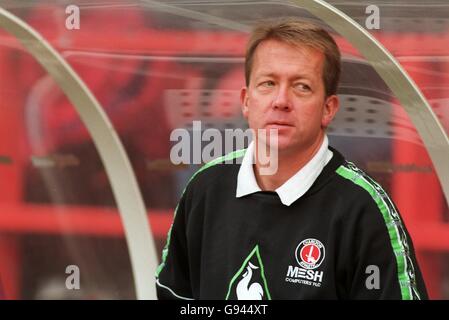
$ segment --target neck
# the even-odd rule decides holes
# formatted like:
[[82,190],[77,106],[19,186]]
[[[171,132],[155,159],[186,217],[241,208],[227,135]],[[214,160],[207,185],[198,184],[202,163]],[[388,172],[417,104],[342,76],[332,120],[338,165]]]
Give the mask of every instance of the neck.
[[320,148],[324,138],[324,132],[307,148],[301,151],[289,152],[279,150],[278,157],[278,167],[276,173],[272,175],[261,175],[260,172],[261,165],[257,158],[253,167],[257,183],[262,190],[267,191],[273,191],[277,189],[302,168],[313,158]]

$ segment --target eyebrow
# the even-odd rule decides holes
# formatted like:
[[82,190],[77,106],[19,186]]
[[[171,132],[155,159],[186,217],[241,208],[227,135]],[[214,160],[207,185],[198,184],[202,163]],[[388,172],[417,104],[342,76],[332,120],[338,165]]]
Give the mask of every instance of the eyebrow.
[[[266,77],[276,78],[278,76],[275,73],[271,72],[265,73],[263,72],[257,76],[257,78]],[[311,80],[309,81],[313,80],[308,76],[304,74],[298,74],[293,77],[293,80],[304,79]]]

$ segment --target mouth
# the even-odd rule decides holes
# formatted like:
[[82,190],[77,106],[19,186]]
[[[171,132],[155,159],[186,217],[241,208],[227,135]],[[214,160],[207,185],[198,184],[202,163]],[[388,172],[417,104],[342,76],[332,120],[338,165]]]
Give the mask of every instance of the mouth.
[[293,127],[293,125],[291,123],[282,121],[271,121],[266,124],[266,127]]

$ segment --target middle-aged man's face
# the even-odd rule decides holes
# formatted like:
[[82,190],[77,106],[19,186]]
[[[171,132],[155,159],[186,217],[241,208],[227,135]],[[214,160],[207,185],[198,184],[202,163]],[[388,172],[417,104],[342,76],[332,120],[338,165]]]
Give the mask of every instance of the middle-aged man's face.
[[323,70],[324,53],[309,47],[297,47],[275,40],[270,39],[262,42],[258,45],[253,58],[253,64],[248,87],[242,88],[241,95],[242,108],[243,114],[248,121],[250,128],[254,130],[261,129],[278,129],[278,147],[279,153],[286,152],[297,152],[301,150],[307,150],[318,143],[324,134],[324,130],[331,121],[338,109],[338,99],[336,95],[326,97],[322,74]]

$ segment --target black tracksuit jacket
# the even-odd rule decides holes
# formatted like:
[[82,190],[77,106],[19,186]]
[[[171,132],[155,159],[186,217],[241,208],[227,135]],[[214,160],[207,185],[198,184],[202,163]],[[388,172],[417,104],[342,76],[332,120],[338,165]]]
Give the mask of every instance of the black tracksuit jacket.
[[162,262],[156,273],[158,299],[410,299],[427,299],[426,289],[415,256],[411,239],[395,206],[383,189],[371,178],[353,164],[345,160],[339,152],[332,148],[333,156],[309,190],[301,197],[289,206],[283,205],[275,192],[262,191],[239,198],[235,196],[239,164],[229,164],[229,159],[243,156],[244,150],[215,160],[198,171],[189,182],[175,211],[175,216],[163,253]]

